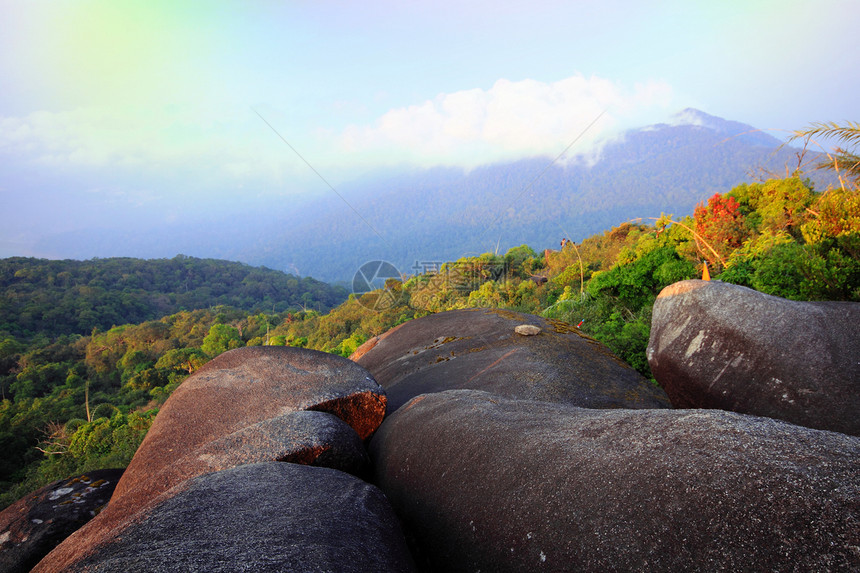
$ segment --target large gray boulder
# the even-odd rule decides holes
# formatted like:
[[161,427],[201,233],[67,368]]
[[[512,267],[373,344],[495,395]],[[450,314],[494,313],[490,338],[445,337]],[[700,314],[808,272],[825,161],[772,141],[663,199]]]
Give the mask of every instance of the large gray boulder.
[[27,495],[0,512],[0,573],[27,573],[50,551],[75,531],[92,519],[108,502],[122,474],[123,469],[104,469],[54,482]]
[[483,392],[459,390],[418,396],[386,419],[369,446],[379,484],[402,519],[423,570],[450,571],[844,571],[860,569],[860,438],[802,427],[771,419],[714,410],[590,410],[565,405],[508,399]]
[[270,462],[243,466],[192,478],[161,496],[125,528],[72,559],[60,560],[51,555],[33,571],[144,573],[193,572],[323,572],[412,571],[413,566],[398,520],[384,496],[377,488],[340,471],[294,464]]
[[[126,495],[135,494],[129,506],[137,507],[189,477],[246,463],[287,459],[288,454],[301,458],[301,449],[318,450],[318,445],[308,441],[308,430],[299,428],[296,411],[317,411],[332,414],[351,427],[361,440],[370,436],[383,419],[386,401],[384,392],[367,371],[347,359],[327,353],[297,348],[269,346],[240,348],[220,355],[185,380],[164,404],[116,489],[112,505]],[[345,438],[349,443],[338,447],[349,448],[354,437]],[[292,435],[285,431],[298,429],[300,436]],[[328,435],[349,436],[347,431]],[[226,450],[226,443],[234,446]]]
[[208,471],[216,471],[241,465],[267,461],[290,462],[336,469],[361,477],[369,476],[370,462],[363,442],[352,428],[336,416],[325,412],[302,410],[262,421],[210,442],[170,466],[174,472],[182,472],[185,466],[200,467]]
[[385,392],[362,367],[342,357],[310,350],[284,347],[250,347],[230,351],[217,357],[184,381],[163,406],[117,487],[108,507],[93,520],[62,544],[43,562],[45,570],[63,570],[60,564],[73,563],[115,537],[146,515],[154,515],[151,504],[164,502],[162,496],[181,491],[180,485],[191,478],[259,462],[291,462],[328,467],[361,475],[367,474],[368,465],[363,443],[378,427],[385,413]]
[[796,302],[768,295],[743,287],[717,281],[690,280],[669,285],[660,293],[653,307],[652,327],[647,353],[652,372],[677,408],[715,408],[776,418],[810,427],[860,435],[860,304],[847,302]]
[[[508,397],[559,402],[593,408],[669,408],[670,404],[664,392],[612,354],[605,346],[568,324],[532,315],[497,309],[464,309],[439,313],[407,322],[362,345],[351,358],[371,372],[376,380],[385,388],[390,413],[418,394],[454,389],[475,389],[489,391]],[[521,328],[522,335],[515,330],[523,324],[533,328]]]

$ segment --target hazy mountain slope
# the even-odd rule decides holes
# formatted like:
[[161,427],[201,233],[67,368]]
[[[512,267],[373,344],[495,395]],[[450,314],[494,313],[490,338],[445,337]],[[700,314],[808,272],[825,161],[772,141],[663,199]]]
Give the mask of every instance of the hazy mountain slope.
[[[689,215],[697,202],[748,180],[762,169],[782,174],[796,163],[794,148],[779,148],[780,141],[741,123],[728,121],[694,110],[685,110],[668,122],[629,132],[604,146],[596,163],[577,158],[551,165],[549,158],[534,158],[484,166],[465,172],[455,167],[408,171],[342,186],[339,190],[356,210],[331,193],[322,199],[294,207],[286,202],[259,206],[254,212],[239,212],[222,221],[190,222],[150,230],[144,235],[128,233],[109,242],[123,247],[123,254],[141,257],[173,256],[176,252],[244,261],[332,281],[349,280],[361,264],[369,260],[386,259],[408,274],[416,262],[443,261],[526,243],[538,248],[555,245],[565,236],[577,241],[631,218],[658,216],[662,211]],[[97,244],[98,230],[46,239],[41,246],[74,257],[110,254]]]
[[385,243],[344,204],[333,198],[324,212],[295,229],[284,229],[270,243],[283,247],[262,255],[244,251],[243,256],[273,265],[294,264],[301,269],[314,260],[320,265],[315,276],[347,279],[364,260],[380,258],[392,261],[406,273],[416,261],[441,261],[526,243],[538,248],[557,244],[565,235],[577,241],[631,218],[657,216],[662,212],[691,213],[696,203],[743,182],[761,167],[783,174],[786,164],[793,165],[795,151],[787,147],[777,151],[780,142],[743,124],[729,122],[688,109],[678,118],[698,124],[659,125],[627,133],[624,138],[604,146],[600,160],[592,166],[577,161],[549,166],[546,157],[481,167],[455,177],[456,170],[440,169],[375,182],[362,188],[348,189],[348,198],[384,239]]

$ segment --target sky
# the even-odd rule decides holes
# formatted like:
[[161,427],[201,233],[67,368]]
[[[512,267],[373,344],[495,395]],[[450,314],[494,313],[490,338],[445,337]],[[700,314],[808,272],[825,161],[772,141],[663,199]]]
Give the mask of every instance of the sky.
[[34,251],[36,229],[62,232],[110,220],[168,222],[205,209],[232,209],[264,197],[298,198],[325,194],[359,176],[401,166],[455,165],[467,168],[496,161],[543,155],[588,153],[623,130],[666,121],[685,107],[750,124],[781,138],[816,121],[860,120],[859,0],[518,1],[246,1],[0,0],[0,199],[5,217],[0,232],[0,256],[44,254]]

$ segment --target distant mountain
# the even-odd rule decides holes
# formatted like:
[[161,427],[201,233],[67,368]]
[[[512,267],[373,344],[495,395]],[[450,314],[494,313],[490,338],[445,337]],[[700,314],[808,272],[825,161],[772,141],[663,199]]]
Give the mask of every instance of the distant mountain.
[[490,251],[502,251],[524,243],[538,249],[557,245],[564,236],[577,241],[633,218],[659,216],[661,212],[690,215],[695,205],[713,195],[769,172],[782,176],[796,165],[796,150],[782,146],[779,140],[748,125],[716,117],[688,108],[664,123],[630,131],[603,146],[597,159],[582,156],[554,164],[542,157],[483,166],[467,172],[458,168],[415,169],[341,186],[339,192],[349,204],[334,195],[302,205],[271,204],[216,222],[189,222],[147,231],[144,239],[139,233],[113,234],[110,244],[97,245],[99,231],[50,237],[40,247],[73,257],[95,252],[145,257],[170,256],[178,252],[242,261],[312,276],[327,281],[349,281],[366,260],[388,260],[407,275],[433,263]]
[[[760,130],[743,123],[723,119],[692,108],[688,108],[676,114],[668,121],[669,125],[680,126],[684,125],[698,127],[711,131],[728,138],[734,138],[753,146],[778,147],[782,144],[780,140]],[[663,127],[667,124],[659,124],[653,127]]]

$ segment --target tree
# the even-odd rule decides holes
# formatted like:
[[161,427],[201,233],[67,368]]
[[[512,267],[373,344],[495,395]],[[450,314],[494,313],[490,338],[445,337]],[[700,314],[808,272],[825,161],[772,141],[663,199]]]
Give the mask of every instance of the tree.
[[741,246],[749,233],[740,209],[740,205],[734,197],[716,193],[708,201],[707,206],[701,203],[697,205],[694,211],[695,228],[699,236],[703,237],[718,253],[719,257],[705,249],[700,249],[709,263],[714,266],[723,259],[729,256],[731,252]]
[[235,327],[221,323],[212,325],[206,337],[204,338],[201,350],[209,356],[214,357],[228,350],[238,348],[241,344],[241,337],[238,330]]
[[595,272],[588,284],[587,291],[594,298],[598,298],[602,295],[607,295],[615,299],[633,313],[637,312],[644,306],[651,303],[662,288],[680,280],[691,278],[697,273],[692,262],[682,259],[673,246],[644,241],[637,251],[630,250],[619,252],[619,262],[609,271]]
[[855,258],[860,259],[860,193],[838,189],[833,189],[821,195],[812,207],[813,217],[801,227],[803,237],[808,244],[820,244],[832,241],[849,254]]
[[783,230],[797,236],[797,230],[807,214],[807,210],[813,199],[813,194],[809,184],[797,177],[785,179],[775,179],[767,181],[761,188],[761,193],[757,199],[755,207],[761,218],[761,225],[762,229]]
[[155,364],[156,368],[184,374],[191,374],[207,362],[207,357],[203,351],[193,348],[180,348],[167,351]]
[[531,259],[535,259],[537,255],[534,250],[527,245],[523,245],[509,249],[505,255],[504,259],[508,272],[515,273],[523,278],[527,278],[530,274],[532,269],[532,265],[524,264]]

